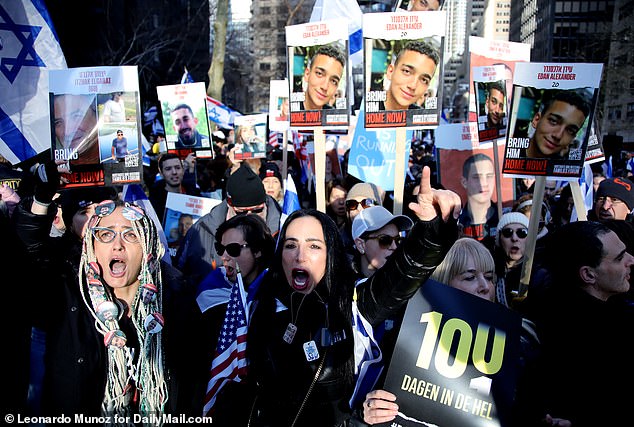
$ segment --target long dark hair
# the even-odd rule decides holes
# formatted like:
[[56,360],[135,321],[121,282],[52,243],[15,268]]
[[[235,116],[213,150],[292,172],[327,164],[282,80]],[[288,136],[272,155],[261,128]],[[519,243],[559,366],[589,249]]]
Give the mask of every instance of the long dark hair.
[[[268,278],[274,286],[285,286],[290,290],[290,286],[286,280],[282,264],[282,252],[288,226],[296,219],[309,216],[318,220],[321,224],[327,249],[326,270],[323,278],[316,288],[323,294],[324,288],[327,292],[325,299],[330,309],[328,313],[328,320],[331,327],[345,330],[350,343],[352,343],[352,303],[354,288],[355,276],[345,251],[342,239],[335,223],[329,216],[322,212],[314,209],[303,209],[294,212],[287,218],[279,234],[279,241],[270,268]],[[352,383],[354,370],[353,365],[354,358],[352,356],[343,367],[341,374],[345,377],[347,382]],[[353,348],[351,344],[351,356]],[[333,306],[337,310],[332,310]]]

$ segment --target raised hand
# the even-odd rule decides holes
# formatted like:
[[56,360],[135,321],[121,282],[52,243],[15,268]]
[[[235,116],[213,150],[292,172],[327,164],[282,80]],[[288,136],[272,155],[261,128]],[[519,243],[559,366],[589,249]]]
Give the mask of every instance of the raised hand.
[[415,213],[420,220],[427,221],[434,219],[438,214],[446,223],[452,214],[454,219],[458,218],[461,208],[461,200],[457,193],[449,190],[432,189],[430,182],[431,170],[427,165],[423,169],[420,184],[420,189],[417,198],[417,202],[413,202],[408,205],[411,210]]

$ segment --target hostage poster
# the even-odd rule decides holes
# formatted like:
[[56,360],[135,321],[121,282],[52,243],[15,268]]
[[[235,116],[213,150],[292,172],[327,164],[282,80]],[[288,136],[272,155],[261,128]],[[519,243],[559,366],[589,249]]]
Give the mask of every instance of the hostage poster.
[[286,27],[286,38],[288,57],[288,79],[290,98],[290,126],[306,129],[320,127],[326,129],[347,129],[350,122],[350,103],[347,85],[350,73],[348,41],[348,23],[343,18],[325,21],[313,22]]
[[363,14],[364,58],[365,128],[405,127],[414,128],[436,127],[439,122],[442,95],[441,88],[443,45],[445,30],[445,12],[394,12]]
[[505,307],[429,279],[409,302],[385,382],[385,389],[396,395],[400,413],[393,422],[381,424],[387,426],[418,427],[422,425],[441,427],[490,427],[507,426],[516,383],[521,327],[521,319],[519,315]]
[[503,164],[503,173],[513,176],[538,175],[552,177],[558,179],[578,179],[581,175],[598,93],[603,64],[571,63],[517,63],[515,71],[508,137]]
[[62,168],[69,172],[64,176],[70,181],[61,188],[128,184],[141,182],[142,176],[141,130],[138,75],[137,66],[104,67],[84,67],[49,71],[49,86],[51,129],[51,149],[53,160],[64,161]]

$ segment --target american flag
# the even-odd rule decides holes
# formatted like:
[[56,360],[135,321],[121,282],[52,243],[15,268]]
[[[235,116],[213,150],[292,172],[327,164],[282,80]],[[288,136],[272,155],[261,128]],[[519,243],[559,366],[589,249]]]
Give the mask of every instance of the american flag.
[[204,417],[210,415],[218,393],[228,381],[240,382],[247,370],[246,347],[248,320],[245,309],[246,297],[240,274],[238,274],[238,283],[234,284],[227,307],[225,317],[218,341],[210,372],[210,379],[208,383],[203,412]]
[[269,143],[272,147],[276,148],[280,145],[278,139],[278,132],[274,131],[270,131],[269,134]]

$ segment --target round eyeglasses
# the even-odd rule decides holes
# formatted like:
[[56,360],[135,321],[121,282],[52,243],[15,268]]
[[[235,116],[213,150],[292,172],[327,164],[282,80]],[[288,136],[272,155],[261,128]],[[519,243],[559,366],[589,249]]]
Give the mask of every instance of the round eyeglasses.
[[104,227],[93,227],[91,230],[93,235],[99,242],[104,243],[111,243],[116,237],[118,233],[124,241],[134,244],[139,243],[140,240],[139,237],[132,227],[128,227],[124,228],[120,231],[117,231],[110,228]]

